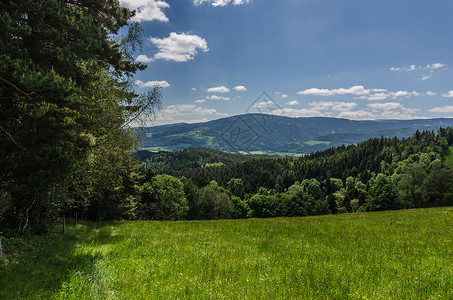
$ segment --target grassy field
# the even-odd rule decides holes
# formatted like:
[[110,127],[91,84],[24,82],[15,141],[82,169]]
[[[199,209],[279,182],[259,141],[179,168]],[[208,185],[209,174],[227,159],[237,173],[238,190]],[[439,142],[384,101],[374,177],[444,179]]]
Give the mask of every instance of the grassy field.
[[246,299],[453,299],[453,207],[389,212],[334,215],[314,217],[187,222],[134,222],[86,223],[68,227],[65,235],[57,234],[36,238],[25,245],[19,240],[3,241],[8,251],[14,250],[15,256],[7,256],[0,265],[0,299],[9,299]]

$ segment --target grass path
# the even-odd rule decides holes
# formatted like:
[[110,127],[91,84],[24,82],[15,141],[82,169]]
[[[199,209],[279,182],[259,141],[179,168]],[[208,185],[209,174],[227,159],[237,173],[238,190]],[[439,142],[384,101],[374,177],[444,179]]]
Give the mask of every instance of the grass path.
[[9,258],[10,263],[0,267],[0,299],[245,299],[453,299],[453,207],[432,209],[371,213],[335,215],[315,217],[189,222],[139,222],[85,223],[76,227],[69,226],[67,235],[57,234],[37,239],[30,248],[17,258]]

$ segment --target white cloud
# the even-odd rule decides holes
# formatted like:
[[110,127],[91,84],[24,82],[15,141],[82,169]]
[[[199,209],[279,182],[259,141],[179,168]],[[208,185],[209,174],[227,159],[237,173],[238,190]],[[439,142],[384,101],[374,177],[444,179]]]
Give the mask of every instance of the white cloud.
[[163,11],[163,9],[171,7],[167,2],[158,0],[120,0],[120,5],[127,8],[131,10],[135,10],[136,12],[135,16],[131,18],[131,21],[139,22],[146,21],[155,21],[153,20],[164,22],[168,22],[169,20]]
[[369,120],[376,119],[376,116],[372,113],[368,111],[364,110],[359,110],[357,111],[345,111],[340,113],[337,117],[342,118],[350,119],[355,120]]
[[390,110],[394,110],[403,108],[403,105],[400,103],[394,102],[391,102],[387,103],[378,103],[368,104],[367,107],[368,107],[375,111]]
[[391,67],[390,70],[393,71],[399,72],[400,71],[407,71],[409,72],[414,71],[418,69],[421,69],[421,67],[417,67],[416,65],[411,65],[408,67]]
[[444,68],[446,65],[442,63],[436,63],[429,65],[429,64],[423,69],[432,69],[430,70],[435,69]]
[[291,106],[297,105],[300,103],[296,100],[293,100],[286,103]]
[[334,111],[346,111],[354,109],[358,104],[353,102],[335,102],[331,101],[325,102],[322,101],[318,102],[313,102],[309,103],[312,109],[319,111],[322,110],[327,110],[331,109]]
[[136,59],[137,62],[145,63],[149,63],[153,61],[154,61],[154,59],[149,57],[145,55],[138,55]]
[[360,95],[366,95],[370,93],[370,90],[366,89],[362,86],[354,86],[349,88],[329,89],[323,89],[313,88],[305,90],[300,91],[296,94],[303,95],[309,95],[326,96],[343,95],[347,94]]
[[248,90],[247,89],[245,86],[239,85],[241,86],[235,86],[233,89],[239,92],[243,92]]
[[436,92],[428,91],[425,93],[429,96],[434,96],[438,94]]
[[453,113],[453,106],[445,106],[441,107],[436,107],[429,110],[428,110],[429,112],[444,113]]
[[134,83],[141,88],[149,87],[150,88],[166,88],[170,87],[170,84],[166,81],[150,81],[144,82],[140,80],[136,80]]
[[203,103],[207,101],[204,99],[198,99],[200,100],[195,100],[195,103]]
[[191,88],[192,91],[197,91],[197,89],[195,88]]
[[423,81],[428,79],[432,77],[432,74],[427,74],[429,75],[425,75],[420,79]]
[[156,60],[161,59],[169,61],[182,62],[186,62],[195,58],[193,57],[198,54],[198,49],[199,49],[205,52],[209,51],[206,40],[196,35],[192,35],[184,33],[179,34],[172,31],[168,37],[162,39],[150,37],[149,40],[152,43],[158,48],[158,53],[155,54],[153,58],[150,58],[145,55],[139,55],[136,60],[140,62],[147,63]]
[[200,5],[204,3],[206,3],[210,4],[215,7],[222,6],[226,6],[230,4],[236,5],[240,5],[248,3],[249,3],[253,0],[193,0],[193,3],[196,5]]
[[276,95],[280,95],[283,94],[279,91],[276,91],[275,94]]
[[281,97],[284,98],[288,98],[288,95],[286,94],[282,94]]
[[206,97],[206,99],[211,100],[219,100],[228,101],[231,99],[228,97],[223,97],[215,95],[211,95],[211,96]]
[[254,105],[253,106],[253,107],[258,108],[270,109],[274,107],[275,107],[275,103],[272,101],[262,101],[264,102],[259,102]]
[[215,109],[205,109],[193,104],[181,104],[179,105],[172,105],[168,106],[164,109],[162,111],[163,114],[174,115],[186,114],[189,115],[227,115],[225,114],[220,113]]
[[421,66],[411,65],[408,67],[391,67],[390,70],[393,71],[399,72],[400,71],[405,71],[410,72],[418,70],[433,70],[442,68],[446,67],[446,64],[440,63],[432,63],[434,64],[429,64],[424,67]]
[[308,109],[299,109],[287,108],[283,108],[281,109],[277,109],[272,111],[273,114],[282,116],[293,117],[316,117],[329,116],[329,113],[323,112],[325,113],[316,110]]
[[443,97],[449,98],[453,98],[453,90],[450,90],[448,93],[440,95]]
[[219,86],[221,87],[216,87],[208,88],[207,91],[211,93],[226,93],[230,92],[230,88],[229,90],[228,88],[224,86]]
[[396,92],[378,93],[359,97],[355,99],[361,99],[374,101],[383,100],[390,98],[397,99],[395,98],[403,97],[407,98],[415,96],[419,96],[421,95],[419,92],[415,91],[410,92],[408,91],[398,91]]
[[365,96],[361,97],[361,99],[374,100],[384,100],[388,98],[389,97],[388,94],[384,93],[376,93],[378,94],[374,94],[369,96]]

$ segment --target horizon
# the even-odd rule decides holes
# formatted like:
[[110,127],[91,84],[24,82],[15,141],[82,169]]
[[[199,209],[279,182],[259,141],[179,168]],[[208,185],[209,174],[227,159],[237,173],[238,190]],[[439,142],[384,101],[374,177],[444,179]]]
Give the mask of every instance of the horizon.
[[[133,20],[140,22],[143,28],[144,44],[142,50],[134,54],[135,59],[148,65],[147,69],[136,74],[134,78],[136,91],[140,93],[159,85],[163,92],[163,109],[155,120],[148,119],[148,124],[153,125],[207,121],[245,113],[254,102],[255,109],[269,109],[275,114],[291,117],[336,117],[357,120],[434,118],[453,117],[453,86],[450,81],[453,76],[451,51],[453,40],[447,38],[453,25],[453,2],[444,2],[433,4],[417,0],[385,1],[375,2],[352,0],[339,1],[285,0],[280,1],[252,0],[152,0],[143,1],[121,0],[123,6],[138,11]],[[255,102],[267,90],[267,99]]]

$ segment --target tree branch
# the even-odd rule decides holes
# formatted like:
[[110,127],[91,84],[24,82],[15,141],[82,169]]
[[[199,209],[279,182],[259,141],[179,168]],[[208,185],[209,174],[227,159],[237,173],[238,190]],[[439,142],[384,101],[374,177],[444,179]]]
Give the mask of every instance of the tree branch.
[[18,88],[16,85],[11,82],[0,76],[0,81],[1,81],[9,85],[15,89],[16,91],[30,99],[31,99],[31,95],[35,94],[36,95],[41,98],[45,98],[35,92],[27,93]]
[[9,132],[5,130],[1,125],[0,127],[0,131],[2,131],[15,145],[22,149],[23,149],[14,139]]

